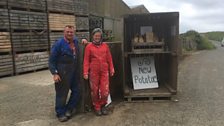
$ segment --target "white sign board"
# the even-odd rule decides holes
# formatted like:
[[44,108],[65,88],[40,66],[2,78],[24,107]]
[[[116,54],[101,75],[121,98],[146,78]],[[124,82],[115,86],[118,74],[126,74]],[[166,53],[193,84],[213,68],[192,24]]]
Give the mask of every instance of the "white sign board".
[[154,58],[151,56],[146,56],[142,57],[131,57],[131,68],[132,72],[133,84],[135,90],[138,89],[156,88],[158,88],[158,84],[156,72],[155,67]]
[[111,96],[109,93],[107,100],[107,104],[104,106],[107,106],[112,103]]

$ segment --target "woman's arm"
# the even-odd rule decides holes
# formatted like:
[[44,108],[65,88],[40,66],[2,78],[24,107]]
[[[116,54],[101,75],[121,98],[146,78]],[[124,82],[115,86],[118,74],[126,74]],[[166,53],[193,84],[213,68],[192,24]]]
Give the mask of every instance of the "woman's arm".
[[91,46],[87,45],[85,49],[84,57],[83,66],[83,75],[84,79],[88,79],[89,70],[90,60],[90,48],[89,47]]

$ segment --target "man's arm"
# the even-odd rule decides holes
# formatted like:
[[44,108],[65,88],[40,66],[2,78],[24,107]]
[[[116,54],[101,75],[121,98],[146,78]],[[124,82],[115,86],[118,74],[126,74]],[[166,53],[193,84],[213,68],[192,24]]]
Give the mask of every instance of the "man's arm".
[[86,45],[91,42],[88,42],[88,40],[84,38],[84,39],[81,40],[81,43],[84,45]]
[[56,42],[53,46],[51,50],[51,51],[49,59],[49,69],[52,75],[53,75],[53,79],[56,83],[57,82],[61,81],[61,79],[58,73],[57,66],[57,59],[59,55],[60,47],[60,43],[58,42]]

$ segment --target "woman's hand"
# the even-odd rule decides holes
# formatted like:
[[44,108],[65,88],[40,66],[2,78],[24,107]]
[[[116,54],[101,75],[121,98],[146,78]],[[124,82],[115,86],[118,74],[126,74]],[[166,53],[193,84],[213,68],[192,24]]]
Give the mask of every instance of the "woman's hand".
[[88,80],[88,75],[84,75],[83,78],[86,80]]

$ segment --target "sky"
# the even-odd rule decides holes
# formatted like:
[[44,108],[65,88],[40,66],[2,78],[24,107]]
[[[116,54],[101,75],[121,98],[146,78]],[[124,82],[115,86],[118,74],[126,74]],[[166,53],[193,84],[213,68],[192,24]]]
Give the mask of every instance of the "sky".
[[180,33],[183,33],[189,30],[195,30],[199,32],[220,31],[224,31],[224,0],[122,0],[129,6],[133,6],[142,4],[148,9],[150,13],[161,12],[171,12],[175,11],[176,12],[178,11],[180,14]]

